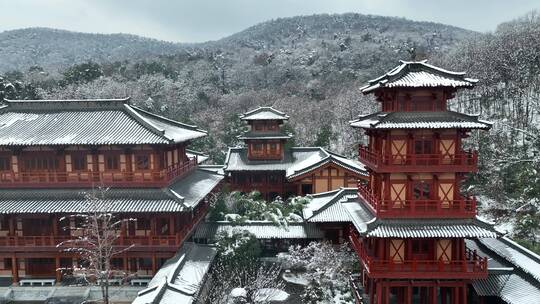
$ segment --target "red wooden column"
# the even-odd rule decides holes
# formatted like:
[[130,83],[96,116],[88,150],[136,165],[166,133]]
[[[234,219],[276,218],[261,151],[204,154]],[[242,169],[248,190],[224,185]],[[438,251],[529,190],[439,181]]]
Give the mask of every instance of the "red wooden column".
[[18,270],[18,262],[16,256],[13,254],[11,258],[12,264],[12,270],[13,284],[14,284],[18,283],[19,279]]
[[60,268],[61,266],[60,262],[60,258],[57,253],[55,260],[55,265],[56,269],[55,274],[56,283],[59,284],[61,282],[62,278],[62,273]]
[[413,290],[410,282],[409,282],[407,287],[406,300],[406,304],[412,304]]
[[377,280],[376,282],[375,280],[376,288],[376,304],[382,304],[383,294],[382,296],[383,291],[382,289],[382,285],[380,281],[381,280]]
[[435,304],[439,303],[437,301],[437,287],[436,285],[431,288],[431,294],[432,298],[431,299],[431,303]]

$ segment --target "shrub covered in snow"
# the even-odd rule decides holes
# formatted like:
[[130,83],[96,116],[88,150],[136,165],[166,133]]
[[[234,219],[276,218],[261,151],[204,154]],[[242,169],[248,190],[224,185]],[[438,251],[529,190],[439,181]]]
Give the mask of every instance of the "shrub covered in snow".
[[326,242],[312,242],[305,247],[297,246],[291,246],[288,253],[279,256],[283,263],[292,269],[292,271],[301,272],[310,283],[306,288],[302,297],[306,303],[351,303],[352,298],[348,291],[348,278],[355,268],[357,261],[355,254],[351,251],[347,244],[336,246]]
[[301,216],[303,207],[309,203],[310,197],[292,197],[285,201],[278,197],[273,201],[267,203],[256,190],[247,194],[243,194],[239,192],[223,193],[219,194],[214,203],[211,204],[211,208],[208,219],[211,221],[229,221],[233,223],[243,223],[249,221],[270,221],[280,226],[286,226],[290,222],[300,222],[303,220]]

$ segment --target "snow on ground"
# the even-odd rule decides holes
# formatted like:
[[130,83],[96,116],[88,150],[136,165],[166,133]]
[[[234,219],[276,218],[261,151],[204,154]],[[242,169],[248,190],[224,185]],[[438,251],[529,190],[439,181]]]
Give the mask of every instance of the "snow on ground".
[[306,277],[305,274],[299,273],[292,273],[289,271],[287,271],[283,273],[282,277],[285,282],[298,285],[305,286],[309,285],[309,281]]
[[243,297],[247,297],[247,291],[243,288],[235,288],[231,291],[230,296],[234,298]]
[[288,293],[280,289],[270,288],[264,288],[258,290],[255,296],[255,302],[282,302],[286,301],[289,297]]

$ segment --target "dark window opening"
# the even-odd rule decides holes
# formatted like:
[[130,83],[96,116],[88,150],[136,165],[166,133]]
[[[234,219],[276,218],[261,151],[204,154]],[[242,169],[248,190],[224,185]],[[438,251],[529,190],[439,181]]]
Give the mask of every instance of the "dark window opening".
[[138,218],[136,221],[137,230],[150,230],[150,220],[146,218]]
[[7,269],[11,270],[13,265],[12,263],[12,259],[10,258],[4,258],[4,265],[3,269],[4,269],[8,270]]
[[430,199],[431,197],[431,184],[427,182],[423,181],[419,182],[414,183],[413,194],[414,199]]
[[312,194],[313,190],[312,184],[302,184],[301,190],[302,188],[302,192],[301,194],[303,195]]
[[27,159],[24,161],[25,169],[30,171],[39,170],[57,170],[59,165],[58,160],[54,157],[34,157],[36,158]]
[[136,169],[141,170],[146,170],[150,169],[150,166],[149,155],[137,155],[136,158]]
[[119,168],[119,156],[117,155],[108,155],[107,158],[106,165],[106,169],[111,170],[118,170]]
[[152,268],[152,259],[150,258],[138,258],[139,269],[144,270],[151,270]]
[[72,166],[74,171],[83,171],[87,169],[86,166],[86,156],[84,155],[72,155]]
[[412,253],[415,254],[423,254],[428,253],[429,249],[429,241],[427,240],[413,240],[412,243]]
[[415,140],[414,145],[415,150],[415,154],[432,154],[433,152],[433,144],[432,140]]
[[271,174],[269,176],[268,175],[269,183],[274,184],[276,184],[280,182],[280,178],[279,175],[275,174]]
[[9,157],[0,157],[0,171],[7,171],[11,170],[10,159]]
[[253,183],[262,183],[264,180],[263,176],[258,174],[254,174],[256,175],[252,175],[251,179]]

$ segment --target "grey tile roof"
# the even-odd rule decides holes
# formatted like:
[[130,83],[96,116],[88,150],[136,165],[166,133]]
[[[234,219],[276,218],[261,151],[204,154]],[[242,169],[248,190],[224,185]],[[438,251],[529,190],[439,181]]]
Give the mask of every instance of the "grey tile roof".
[[540,282],[540,256],[516,243],[507,237],[504,237],[499,239],[485,239],[479,240],[483,245],[516,267],[529,274],[536,280]]
[[[196,206],[225,176],[206,170],[198,169],[166,188],[125,189],[111,188],[105,194],[105,199],[112,201],[106,205],[111,208],[111,212],[143,213],[148,212],[179,212]],[[86,204],[86,194],[90,193],[93,189],[0,189],[0,214],[34,214],[43,213],[47,214],[58,213],[79,213]]]
[[279,132],[257,132],[249,131],[237,137],[242,140],[247,139],[264,139],[268,140],[275,139],[288,139],[292,137],[290,134],[287,134]]
[[401,64],[380,77],[369,81],[368,85],[361,88],[361,90],[365,95],[382,88],[410,88],[433,87],[472,88],[478,80],[470,78],[466,78],[464,72],[454,72],[442,69],[426,63],[426,61],[400,61]]
[[437,129],[454,128],[477,129],[490,129],[491,123],[486,121],[480,120],[477,115],[471,115],[450,111],[440,111],[438,112],[380,112],[360,117],[350,122],[350,126],[367,129]]
[[361,175],[368,175],[364,165],[357,161],[349,159],[345,157],[328,151],[320,147],[295,147],[285,152],[284,160],[249,160],[247,156],[247,148],[230,148],[225,160],[224,171],[285,171],[287,178],[292,179],[308,172],[328,163],[333,163],[346,169],[357,173]]
[[259,107],[259,108],[249,111],[241,115],[240,116],[241,119],[246,120],[288,120],[289,116],[288,116],[284,113],[271,107]]
[[196,156],[198,164],[201,164],[205,162],[209,159],[209,155],[203,153],[203,152],[191,150],[192,149],[186,149],[186,155],[188,158],[192,158]]
[[198,169],[168,187],[169,191],[173,191],[182,197],[183,203],[185,206],[192,207],[196,206],[203,198],[223,180],[224,176],[209,170]]
[[136,304],[189,304],[194,303],[217,252],[216,248],[211,246],[191,243],[184,243],[176,255],[172,258],[167,260],[152,279],[147,288],[139,292],[137,298],[131,303]]
[[442,237],[487,238],[497,237],[498,233],[489,222],[487,223],[478,218],[470,219],[379,219],[374,216],[364,202],[359,199],[355,201],[349,201],[343,204],[358,232],[362,235],[369,237],[423,238]]
[[355,198],[357,189],[355,188],[343,188],[335,190],[311,195],[311,199],[308,205],[305,206],[303,210],[303,217],[305,221],[310,222],[350,222],[351,220],[347,211],[342,203],[347,201],[351,198]]
[[129,99],[109,99],[107,100],[46,100],[18,101],[6,100],[6,106],[0,108],[0,146],[61,145],[101,145],[124,144],[167,144],[181,142],[205,136],[206,132],[194,126],[182,124],[142,110],[129,104]]
[[488,278],[484,280],[473,280],[472,284],[475,290],[479,295],[499,297],[507,303],[515,304],[522,303],[536,303],[540,297],[540,280],[537,273],[540,266],[540,257],[532,252],[524,248],[507,237],[503,237],[498,239],[490,239],[467,240],[467,247],[473,248],[478,250],[480,254],[488,257]]
[[288,227],[279,226],[272,222],[263,221],[259,222],[252,221],[250,222],[239,224],[233,224],[229,222],[209,222],[201,223],[193,235],[193,239],[208,239],[213,240],[218,233],[223,232],[231,232],[235,230],[246,230],[254,234],[257,239],[320,239],[324,237],[324,233],[314,224],[306,223],[289,223]]

